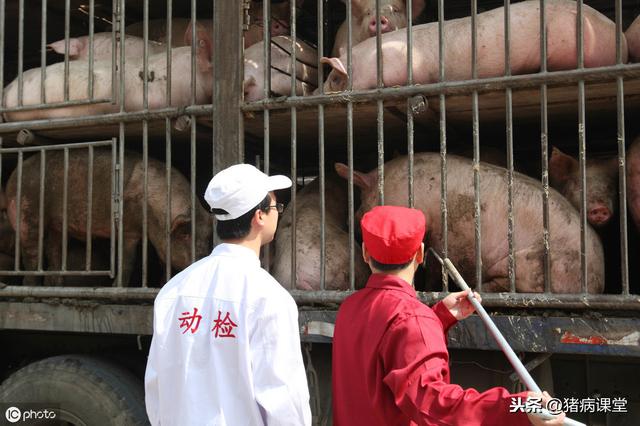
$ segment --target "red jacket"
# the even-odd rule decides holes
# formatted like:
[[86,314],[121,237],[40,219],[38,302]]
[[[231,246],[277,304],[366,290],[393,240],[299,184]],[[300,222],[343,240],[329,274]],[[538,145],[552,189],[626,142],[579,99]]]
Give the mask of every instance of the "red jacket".
[[374,274],[369,278],[366,287],[346,299],[338,311],[333,341],[333,414],[335,426],[416,425],[502,425],[517,426],[530,424],[525,413],[510,413],[511,397],[525,397],[527,393],[511,394],[504,388],[494,388],[482,393],[450,383],[449,362],[445,332],[457,321],[442,303],[438,303],[431,309],[418,300],[414,289],[402,279],[390,275]]

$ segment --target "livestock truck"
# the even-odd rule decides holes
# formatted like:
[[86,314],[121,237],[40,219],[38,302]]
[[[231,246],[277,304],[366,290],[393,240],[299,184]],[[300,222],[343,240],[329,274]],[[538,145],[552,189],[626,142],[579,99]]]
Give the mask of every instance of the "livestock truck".
[[[301,344],[309,384],[314,425],[331,424],[331,346],[334,320],[341,302],[364,283],[355,279],[359,242],[357,212],[361,199],[357,172],[379,171],[373,190],[384,203],[384,165],[393,158],[406,163],[406,180],[399,183],[411,206],[424,188],[421,175],[414,173],[415,159],[422,151],[441,153],[441,176],[446,176],[451,153],[463,153],[473,168],[473,177],[466,184],[473,195],[468,201],[471,257],[464,266],[492,318],[539,384],[559,398],[570,416],[591,425],[634,425],[640,423],[640,346],[638,232],[630,214],[636,200],[626,196],[633,184],[626,152],[640,130],[640,67],[628,61],[623,33],[640,12],[640,4],[630,0],[598,0],[574,3],[576,16],[585,16],[593,8],[612,21],[610,62],[589,65],[591,27],[578,19],[565,26],[575,33],[573,65],[556,70],[544,53],[555,41],[547,30],[504,55],[506,65],[524,48],[538,53],[535,69],[521,70],[507,66],[487,76],[480,65],[487,54],[517,41],[522,28],[508,19],[482,27],[483,12],[517,5],[491,0],[419,2],[395,2],[405,46],[417,45],[406,62],[385,63],[386,29],[375,30],[369,44],[380,51],[364,68],[352,35],[342,56],[344,87],[322,86],[336,63],[326,66],[341,22],[355,35],[363,21],[363,5],[373,5],[367,18],[376,23],[387,12],[387,1],[196,1],[114,0],[107,2],[0,0],[0,85],[2,92],[0,135],[0,178],[3,193],[0,259],[0,387],[2,422],[26,424],[56,421],[73,425],[146,424],[143,378],[152,332],[153,302],[160,286],[217,242],[200,198],[213,173],[239,161],[254,164],[267,172],[289,174],[296,185],[280,196],[288,203],[290,232],[284,244],[291,248],[281,279],[298,304]],[[501,292],[483,288],[482,247],[491,244],[482,224],[492,224],[495,218],[483,216],[482,152],[498,152],[510,196],[505,209],[514,209],[515,170],[526,171],[540,188],[542,232],[537,275],[544,286],[535,292],[518,291],[517,216],[510,215],[504,241],[509,267]],[[499,384],[514,392],[525,389],[477,315],[458,323],[448,334],[453,382],[483,390]],[[557,195],[550,186],[550,159],[556,147],[574,157],[580,231],[564,245],[551,244],[549,205]],[[609,224],[597,230],[604,259],[586,256],[585,242],[593,232],[587,209],[588,192],[602,177],[587,174],[589,160],[613,158],[615,188],[607,194],[615,200]],[[459,55],[445,29],[450,20],[467,17],[470,74],[448,79],[447,55]],[[430,263],[418,271],[415,284],[420,300],[431,305],[456,288],[439,265]],[[344,283],[337,287],[328,279],[332,246],[327,225],[331,211],[344,208]],[[446,227],[463,206],[445,195],[439,204],[442,231],[437,245],[441,254],[455,259],[454,230]],[[301,191],[314,178],[318,189],[316,228],[309,229],[294,212]],[[574,250],[578,276],[573,282],[551,283],[550,266],[561,247]],[[264,65],[252,80],[263,81],[256,100],[249,103],[244,55],[252,41],[264,46],[251,61]],[[327,202],[326,186],[336,163],[344,163],[344,207]],[[430,80],[410,64],[426,52],[440,52]],[[606,267],[602,291],[588,292],[590,264],[601,262]],[[311,79],[299,65],[302,53],[289,54],[299,41],[315,50],[303,65],[313,71]],[[427,46],[415,30],[423,23],[431,23],[437,42]],[[483,44],[481,31],[500,31],[503,43]],[[274,245],[263,248],[262,266],[274,269]],[[311,261],[312,272],[302,287],[297,270]],[[554,16],[538,13],[535,25],[546,28]],[[302,243],[318,252],[318,261],[300,253]],[[577,290],[567,294],[551,290],[563,283]],[[284,65],[273,63],[284,48],[289,47]],[[373,87],[360,86],[364,74],[372,75]],[[540,11],[556,4],[548,0],[536,2]],[[271,39],[284,34],[290,36],[278,45]],[[296,81],[303,79],[308,88],[300,93]]]

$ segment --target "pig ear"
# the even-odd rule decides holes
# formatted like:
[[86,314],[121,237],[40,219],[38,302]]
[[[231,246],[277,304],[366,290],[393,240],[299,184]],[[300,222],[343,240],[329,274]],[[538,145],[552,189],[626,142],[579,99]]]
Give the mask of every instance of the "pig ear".
[[339,57],[346,57],[347,52],[345,47],[338,47]]
[[[352,12],[355,12],[357,15],[362,10],[363,2],[362,0],[353,0],[351,1],[352,7]],[[342,2],[346,5],[347,0],[339,0]]]
[[418,18],[423,11],[424,11],[426,4],[425,0],[411,0],[412,2],[412,21]]
[[183,236],[190,235],[191,231],[191,222],[190,218],[186,215],[179,215],[172,221],[171,226],[171,236]]
[[[210,35],[205,27],[197,22],[196,23],[196,51],[198,67],[201,72],[204,72],[212,68],[211,60],[212,54],[212,41]],[[184,39],[186,44],[190,46],[192,42],[192,22],[190,22],[185,33]]]
[[347,71],[344,65],[340,59],[339,58],[331,57],[322,57],[320,62],[324,64],[328,64],[329,65],[335,70],[341,74],[345,76],[347,76]]
[[553,147],[549,161],[549,175],[551,180],[560,183],[567,181],[571,176],[576,166],[577,160],[561,151],[557,147]]
[[[354,170],[353,173],[353,181],[356,186],[363,190],[368,190],[372,188],[375,184],[376,178],[370,174],[364,173]],[[339,176],[340,176],[346,180],[348,180],[349,172],[348,166],[342,163],[335,163],[335,169]]]
[[[72,58],[77,57],[81,51],[84,47],[84,43],[80,39],[76,38],[69,38],[69,57]],[[63,39],[47,45],[57,53],[64,55],[65,51],[65,40]]]

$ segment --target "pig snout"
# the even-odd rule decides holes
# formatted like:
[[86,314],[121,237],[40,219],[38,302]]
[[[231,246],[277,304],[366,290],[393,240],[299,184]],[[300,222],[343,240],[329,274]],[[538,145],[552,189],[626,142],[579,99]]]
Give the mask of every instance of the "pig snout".
[[607,207],[601,204],[591,207],[588,212],[588,219],[589,223],[595,226],[602,226],[609,222],[612,216],[611,210]]
[[270,32],[272,36],[286,35],[289,31],[288,25],[285,24],[285,22],[275,17],[272,17],[271,24]]
[[[380,33],[384,33],[388,32],[392,30],[391,25],[389,19],[385,16],[380,16]],[[376,36],[377,28],[377,22],[374,16],[369,22],[369,27],[368,25],[369,32],[369,36],[372,37]]]

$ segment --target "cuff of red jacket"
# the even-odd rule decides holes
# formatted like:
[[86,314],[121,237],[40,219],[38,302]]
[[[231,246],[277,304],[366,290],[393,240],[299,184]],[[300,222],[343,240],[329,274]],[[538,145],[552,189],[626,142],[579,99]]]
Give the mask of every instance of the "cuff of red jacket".
[[437,316],[442,324],[444,333],[447,333],[450,327],[454,325],[458,321],[451,313],[447,307],[441,301],[436,304],[432,308],[434,312]]

